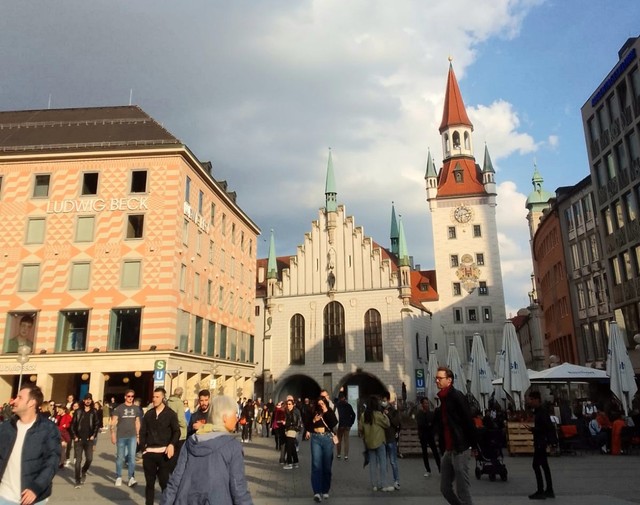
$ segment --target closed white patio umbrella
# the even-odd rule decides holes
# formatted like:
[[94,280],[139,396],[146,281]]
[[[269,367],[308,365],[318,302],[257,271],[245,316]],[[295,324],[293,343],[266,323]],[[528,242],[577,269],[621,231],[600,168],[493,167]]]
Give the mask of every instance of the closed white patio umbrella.
[[453,386],[459,390],[466,394],[467,390],[466,378],[462,366],[459,354],[457,348],[453,342],[449,344],[447,359],[447,366],[450,368],[454,375],[454,379]]
[[470,361],[470,392],[477,400],[483,412],[486,410],[489,396],[493,391],[493,386],[492,384],[493,376],[486,354],[481,335],[476,332],[473,337]]
[[522,410],[525,405],[525,394],[530,386],[530,382],[526,366],[518,340],[515,328],[511,320],[505,323],[503,334],[503,347],[500,351],[504,357],[503,370],[503,390],[513,399],[516,410]]
[[429,355],[429,359],[425,379],[425,396],[429,401],[433,409],[438,405],[436,400],[438,391],[435,381],[436,374],[439,365],[437,359],[435,351],[432,351]]
[[613,393],[620,401],[624,409],[625,415],[627,415],[633,399],[638,389],[635,379],[634,371],[624,341],[622,334],[616,322],[612,321],[609,326],[609,339],[607,357],[606,371],[610,378],[610,388]]

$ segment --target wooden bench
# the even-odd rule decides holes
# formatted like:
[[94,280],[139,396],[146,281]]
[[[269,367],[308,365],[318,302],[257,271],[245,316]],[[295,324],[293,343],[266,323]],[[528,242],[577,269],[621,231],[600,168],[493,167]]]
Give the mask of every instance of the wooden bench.
[[400,431],[399,448],[400,453],[404,456],[416,455],[421,456],[422,452],[418,435],[418,431],[416,427],[408,426],[403,426],[401,431]]

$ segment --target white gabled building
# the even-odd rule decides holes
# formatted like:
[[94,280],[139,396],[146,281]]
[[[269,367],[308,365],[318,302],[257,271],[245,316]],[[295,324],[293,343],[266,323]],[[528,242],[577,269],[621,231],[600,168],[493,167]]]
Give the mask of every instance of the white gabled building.
[[397,221],[392,209],[391,248],[387,250],[372,240],[338,202],[330,152],[327,170],[325,207],[320,210],[294,255],[276,258],[273,231],[268,259],[257,260],[256,334],[263,337],[263,344],[256,355],[263,372],[257,389],[267,398],[281,398],[287,394],[303,397],[314,397],[324,388],[333,395],[353,385],[351,397],[362,397],[387,390],[401,398],[404,382],[408,399],[415,399],[420,380],[416,381],[416,370],[424,371],[431,334],[431,315],[422,303],[436,299],[433,272],[419,272],[411,269],[402,223]]
[[427,198],[432,217],[433,238],[439,300],[425,304],[433,313],[434,344],[439,363],[446,363],[447,345],[454,342],[464,363],[469,358],[473,333],[481,334],[490,362],[499,349],[506,317],[496,219],[496,192],[495,173],[486,145],[482,169],[475,161],[473,146],[473,126],[468,117],[453,68],[450,63],[442,121],[439,130],[442,138],[443,164],[438,173],[430,153],[427,160],[426,183]]

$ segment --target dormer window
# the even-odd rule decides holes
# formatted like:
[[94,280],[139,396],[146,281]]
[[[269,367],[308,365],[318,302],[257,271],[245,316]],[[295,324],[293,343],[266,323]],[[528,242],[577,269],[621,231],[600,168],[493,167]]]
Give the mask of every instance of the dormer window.
[[453,172],[455,181],[457,183],[463,183],[463,171],[462,167],[458,164],[457,163],[456,167]]

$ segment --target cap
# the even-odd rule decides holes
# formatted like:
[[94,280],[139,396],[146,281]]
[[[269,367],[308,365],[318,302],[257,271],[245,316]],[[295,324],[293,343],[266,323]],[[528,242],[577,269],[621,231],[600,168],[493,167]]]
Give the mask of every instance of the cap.
[[87,395],[86,393],[83,399],[86,400],[88,399],[93,400],[92,395],[91,393],[87,393]]

